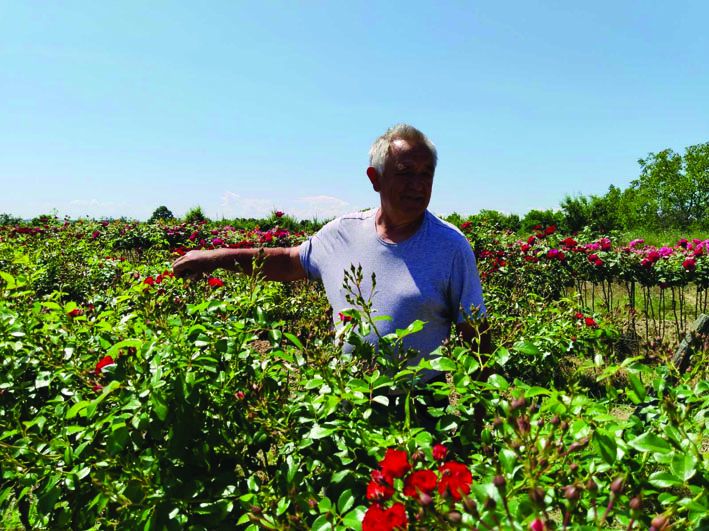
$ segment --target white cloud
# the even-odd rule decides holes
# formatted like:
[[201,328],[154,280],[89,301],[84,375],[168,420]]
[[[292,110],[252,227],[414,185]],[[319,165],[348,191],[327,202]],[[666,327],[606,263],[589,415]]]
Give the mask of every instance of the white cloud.
[[295,199],[292,209],[294,215],[302,219],[318,218],[323,219],[332,218],[350,212],[355,209],[349,203],[337,197],[324,195],[319,195],[315,196],[307,196]]
[[333,196],[321,195],[290,198],[279,198],[265,199],[246,197],[227,190],[223,195],[219,215],[225,218],[246,217],[258,218],[267,216],[276,209],[301,219],[311,219],[317,217],[321,219],[331,218],[355,210],[350,204],[343,200]]
[[230,191],[226,191],[222,197],[221,208],[220,215],[226,218],[231,218],[240,217],[247,218],[251,217],[256,218],[260,218],[266,216],[276,209],[272,199],[262,199],[245,197]]

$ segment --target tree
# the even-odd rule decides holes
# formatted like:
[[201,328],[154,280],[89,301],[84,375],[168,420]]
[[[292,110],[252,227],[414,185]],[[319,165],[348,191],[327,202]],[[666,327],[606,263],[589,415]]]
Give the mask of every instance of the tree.
[[526,213],[521,222],[521,228],[523,232],[533,232],[537,226],[544,228],[554,225],[559,225],[564,221],[564,216],[562,212],[549,209],[545,210],[541,210],[533,209]]
[[560,204],[564,217],[563,225],[565,229],[572,232],[577,232],[590,225],[590,210],[589,199],[585,196],[574,197],[566,195]]
[[638,161],[641,167],[641,176],[630,184],[637,191],[640,201],[636,204],[641,207],[644,220],[647,224],[666,227],[687,228],[691,226],[707,226],[709,210],[709,142],[687,147],[683,156],[669,149],[656,153],[651,153],[645,158]]
[[147,223],[154,223],[158,221],[166,221],[174,219],[174,215],[167,207],[163,205],[158,207],[153,213],[149,219]]
[[190,223],[201,222],[208,221],[207,217],[205,216],[200,206],[195,206],[188,211],[185,215],[184,220],[185,222]]

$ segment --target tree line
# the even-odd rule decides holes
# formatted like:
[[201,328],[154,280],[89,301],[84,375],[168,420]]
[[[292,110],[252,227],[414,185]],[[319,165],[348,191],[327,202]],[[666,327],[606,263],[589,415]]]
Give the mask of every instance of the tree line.
[[612,231],[626,231],[672,229],[692,231],[709,230],[709,142],[687,147],[682,155],[668,148],[639,160],[640,174],[625,190],[612,184],[604,195],[565,196],[560,205],[560,209],[531,210],[521,217],[515,214],[505,214],[495,210],[482,210],[477,214],[464,219],[457,214],[450,215],[449,220],[453,222],[469,221],[491,225],[516,232],[529,232],[539,225],[544,227],[554,225],[567,232],[575,232],[586,229],[599,233],[608,233]]

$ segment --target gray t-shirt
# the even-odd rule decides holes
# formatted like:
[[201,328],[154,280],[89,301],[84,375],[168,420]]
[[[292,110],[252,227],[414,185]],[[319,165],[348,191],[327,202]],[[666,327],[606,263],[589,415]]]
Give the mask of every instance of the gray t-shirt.
[[[404,348],[414,348],[422,353],[410,363],[415,364],[423,357],[438,347],[449,336],[452,323],[462,322],[465,318],[461,308],[470,316],[484,316],[486,312],[474,254],[468,241],[457,228],[426,211],[424,221],[415,234],[400,243],[385,242],[378,236],[375,223],[377,209],[345,215],[330,222],[298,248],[301,262],[309,279],[318,279],[322,281],[333,312],[333,321],[339,325],[339,312],[352,307],[345,298],[344,272],[350,270],[351,265],[361,265],[364,279],[362,286],[365,298],[371,294],[371,274],[376,274],[376,290],[372,298],[372,304],[376,314],[390,316],[392,320],[376,321],[377,329],[382,336],[407,326],[417,319],[427,322],[422,331],[405,337]],[[372,332],[367,339],[376,345],[377,336]]]

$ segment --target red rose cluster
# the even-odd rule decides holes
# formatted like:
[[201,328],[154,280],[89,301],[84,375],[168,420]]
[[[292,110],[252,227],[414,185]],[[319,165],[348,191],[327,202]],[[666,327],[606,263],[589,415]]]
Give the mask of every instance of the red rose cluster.
[[432,455],[439,464],[437,473],[433,470],[424,468],[413,470],[407,452],[403,450],[387,449],[384,459],[380,463],[380,469],[373,471],[366,492],[367,499],[373,502],[366,512],[362,524],[362,531],[386,531],[408,529],[408,520],[404,503],[394,502],[389,508],[385,508],[384,503],[396,495],[395,480],[403,479],[403,496],[414,499],[423,506],[431,505],[436,491],[442,498],[449,497],[456,502],[471,492],[472,474],[464,464],[454,461],[443,462],[448,454],[445,446],[436,443],[432,450]]

